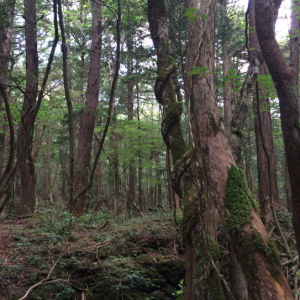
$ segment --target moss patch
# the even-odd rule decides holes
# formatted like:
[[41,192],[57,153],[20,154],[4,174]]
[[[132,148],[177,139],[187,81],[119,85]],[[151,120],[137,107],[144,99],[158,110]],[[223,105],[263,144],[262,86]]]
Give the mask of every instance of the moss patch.
[[254,208],[257,212],[259,208],[258,203],[254,196],[249,189],[246,182],[243,171],[237,167],[233,165],[228,172],[228,176],[226,186],[226,193],[224,201],[227,209],[229,210],[230,214],[226,217],[226,221],[230,234],[234,235],[246,224],[251,222],[252,211]]
[[210,256],[214,263],[218,261],[221,255],[220,250],[218,243],[214,241],[207,235],[206,237],[208,249],[207,250],[205,244],[204,237],[200,238],[197,244],[197,249],[199,250],[196,254],[196,265],[195,270],[193,276],[197,281],[197,285],[202,285],[200,286],[205,287],[205,292],[202,287],[202,290],[205,295],[205,299],[220,300],[225,300],[226,298],[224,294],[220,279],[218,275],[212,267],[210,261]]
[[208,249],[206,249],[205,242],[203,238],[200,239],[197,244],[198,244],[196,248],[200,250],[196,253],[196,260],[197,264],[193,275],[196,279],[197,278],[201,276],[206,272],[208,268],[211,268],[209,254],[215,263],[220,257],[220,249],[218,243],[214,241],[207,235],[206,239],[208,244]]
[[264,240],[261,234],[256,230],[253,230],[251,238],[252,238],[252,242],[255,248],[256,249],[262,253],[263,253],[266,259],[268,265],[268,269],[273,277],[277,280],[279,276],[281,271],[281,265],[280,258],[278,252],[276,248],[275,240],[270,238],[269,239],[267,245],[265,245]]
[[281,268],[280,260],[279,257],[274,240],[269,239],[266,245],[263,236],[256,230],[252,230],[251,235],[249,235],[241,229],[244,225],[252,223],[252,210],[254,209],[258,212],[258,202],[248,188],[242,171],[234,165],[228,172],[228,177],[226,185],[226,195],[224,200],[226,208],[229,210],[229,214],[226,218],[226,222],[230,233],[234,238],[235,242],[239,244],[241,252],[240,255],[243,259],[242,260],[243,269],[246,276],[250,279],[255,277],[255,266],[252,255],[255,252],[260,252],[265,258],[269,271],[274,278],[278,278]]
[[218,132],[222,131],[221,126],[222,120],[223,119],[219,118],[218,122],[216,121],[214,116],[211,114],[210,113],[209,120],[210,118],[208,132],[209,132],[208,135],[211,136],[216,136]]

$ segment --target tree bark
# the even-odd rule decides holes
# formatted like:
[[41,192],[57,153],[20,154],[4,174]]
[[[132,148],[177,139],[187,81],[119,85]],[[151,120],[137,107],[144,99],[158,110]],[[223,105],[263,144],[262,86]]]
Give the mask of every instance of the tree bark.
[[291,18],[290,41],[290,67],[294,69],[295,73],[295,82],[298,86],[299,68],[299,53],[300,55],[299,46],[299,37],[298,35],[300,30],[300,26],[298,18],[299,18],[299,14],[296,12],[299,10],[300,6],[299,2],[294,0],[292,1]]
[[290,178],[293,203],[293,222],[297,244],[298,253],[300,253],[300,188],[299,190],[300,181],[299,177],[300,171],[299,148],[300,150],[300,116],[299,101],[297,93],[296,75],[294,69],[287,65],[276,41],[273,22],[276,11],[271,0],[264,1],[260,0],[256,0],[255,4],[256,24],[256,30],[261,50],[277,91],[279,100],[282,128]]
[[[220,112],[215,100],[214,59],[214,36],[215,32],[214,23],[216,1],[189,0],[189,8],[201,9],[199,14],[204,14],[208,17],[207,21],[200,17],[193,23],[189,23],[188,28],[187,72],[198,66],[205,67],[209,70],[198,75],[189,76],[189,85],[190,94],[188,98],[189,103],[193,138],[196,148],[199,165],[204,167],[202,173],[207,175],[207,182],[203,184],[206,194],[208,204],[216,207],[222,220],[226,222],[226,227],[231,237],[237,256],[247,280],[249,297],[256,300],[293,299],[293,295],[286,279],[282,271],[278,253],[273,242],[268,238],[267,233],[257,213],[258,205],[248,188],[242,171],[236,167],[228,142],[224,133],[224,127],[221,121]],[[271,257],[267,254],[268,249],[272,249]]]
[[[230,80],[228,80],[223,82],[223,90],[224,112],[224,124],[226,132],[227,135],[230,136],[231,130],[232,111],[232,107],[231,84]],[[224,78],[228,75],[228,71],[230,67],[231,57],[228,52],[227,41],[223,39],[222,40],[221,44],[222,48],[222,60],[223,78]],[[226,22],[227,0],[220,0],[220,4],[222,7],[221,17],[222,19],[222,25],[225,27]]]
[[[128,78],[127,87],[127,100],[128,116],[128,120],[131,126],[133,126],[132,122],[134,118],[134,99],[133,94],[134,84],[131,77],[133,73],[133,40],[131,36],[129,36],[127,42],[127,74]],[[133,207],[132,204],[133,200],[135,203],[137,200],[137,174],[135,164],[136,158],[133,156],[130,161],[129,166],[129,179],[128,186],[129,193],[127,201],[127,206],[128,214],[131,215],[131,211]],[[129,146],[134,150],[134,145]]]
[[[274,204],[280,207],[280,202],[277,182],[275,154],[274,150],[272,128],[270,108],[270,102],[268,96],[264,91],[262,86],[258,81],[260,106],[262,111],[257,112],[257,102],[256,93],[254,93],[253,98],[254,121],[256,138],[257,159],[258,175],[258,197],[260,209],[260,215],[264,224],[267,224],[273,221],[271,206],[271,193],[269,189],[269,181],[272,180],[272,192]],[[255,52],[250,55],[255,55],[259,48],[259,44],[256,32],[256,30],[250,30],[250,49],[256,49],[249,52]],[[252,0],[250,4],[249,19],[249,24],[250,28],[256,28],[254,6],[254,0]],[[270,157],[271,178],[269,178],[268,165],[268,161],[262,144],[265,144]],[[260,67],[259,72],[260,75],[267,75],[268,73],[265,62],[263,62]],[[261,122],[261,129],[259,121],[258,114],[260,114]]]
[[69,77],[68,52],[67,43],[65,34],[65,30],[63,17],[62,6],[61,0],[57,0],[58,2],[58,6],[59,22],[62,40],[63,69],[63,78],[65,97],[67,105],[68,111],[69,148],[69,199],[68,203],[70,211],[74,208],[74,170],[75,148],[74,124],[73,117],[73,105],[71,100],[69,83],[70,83]]
[[33,135],[35,115],[35,108],[38,91],[38,58],[37,45],[36,6],[34,0],[25,0],[24,10],[25,24],[26,59],[26,77],[27,79],[26,84],[25,97],[22,109],[21,118],[21,123],[18,130],[18,135],[17,150],[19,158],[19,168],[21,180],[20,205],[17,211],[21,214],[31,213],[35,210],[36,204],[35,177],[34,163],[31,153],[32,135]]
[[[13,29],[13,22],[15,6],[15,0],[10,0],[6,3],[1,5],[6,5],[6,12],[3,17],[4,20],[3,23],[0,27],[0,62],[1,66],[0,77],[0,83],[7,97],[8,102],[10,97],[10,92],[8,87],[9,81],[8,68],[10,60],[11,43],[12,39]],[[4,114],[3,119],[0,117],[3,122],[2,129],[4,133],[0,133],[0,182],[5,174],[3,173],[10,171],[10,167],[13,163],[14,149],[9,149],[10,143],[8,148],[6,135],[11,129],[7,124],[8,120]],[[1,113],[3,100],[4,98],[0,90],[0,111]],[[9,165],[5,169],[5,165],[6,160]],[[6,156],[7,153],[11,153],[7,157]],[[13,142],[14,145],[14,141],[9,141]]]
[[[218,245],[210,235],[210,230],[204,226],[203,214],[206,210],[206,195],[202,185],[199,187],[197,179],[198,175],[203,170],[197,164],[195,153],[195,149],[188,147],[184,140],[180,124],[180,118],[183,108],[181,103],[176,101],[176,96],[171,77],[177,67],[175,62],[169,55],[169,46],[167,12],[167,4],[165,0],[148,0],[148,16],[152,40],[157,53],[157,71],[158,75],[155,85],[155,95],[157,100],[163,107],[162,135],[165,142],[172,155],[173,168],[172,177],[172,184],[174,189],[178,195],[183,196],[184,208],[183,224],[182,227],[184,239],[188,245],[187,249],[188,253],[186,264],[189,271],[186,275],[186,282],[188,282],[185,299],[191,300],[198,299],[225,299],[216,266],[220,254]],[[201,178],[201,183],[206,179]]]
[[[91,47],[90,64],[88,83],[85,106],[85,109],[83,117],[78,146],[78,152],[76,162],[75,189],[75,193],[77,193],[83,189],[88,183],[88,172],[90,164],[95,120],[95,116],[98,102],[99,94],[100,65],[101,53],[101,43],[102,39],[101,24],[101,6],[99,1],[91,1],[92,7],[92,29],[93,35]],[[76,202],[74,208],[74,214],[78,217],[87,210],[88,204],[88,199],[86,195],[82,195]]]
[[[10,60],[11,43],[13,31],[13,22],[15,6],[15,0],[8,0],[5,4],[3,3],[1,4],[6,6],[5,9],[5,15],[6,19],[2,20],[3,24],[1,24],[0,29],[0,64],[1,62],[0,80],[1,84],[8,85],[9,83],[8,71],[8,67]],[[0,92],[0,111],[2,106],[3,98],[2,94]]]

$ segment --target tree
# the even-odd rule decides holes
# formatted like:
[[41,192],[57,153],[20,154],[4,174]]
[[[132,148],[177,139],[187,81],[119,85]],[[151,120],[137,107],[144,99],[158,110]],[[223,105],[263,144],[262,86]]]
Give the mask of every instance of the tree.
[[[265,62],[262,62],[259,68],[258,79],[256,86],[256,91],[253,96],[253,106],[257,153],[258,179],[258,197],[260,209],[260,215],[264,224],[274,221],[273,220],[271,205],[273,200],[274,205],[280,206],[280,202],[277,182],[276,167],[276,163],[274,150],[272,128],[270,108],[270,103],[268,93],[264,87],[263,81],[266,77],[268,73]],[[249,19],[250,37],[249,41],[250,49],[250,55],[254,56],[257,55],[261,55],[259,52],[259,45],[255,28],[256,28],[255,23],[254,0],[250,2]],[[269,168],[270,168],[271,178],[269,178]],[[260,111],[257,106],[259,100]],[[264,149],[265,147],[268,153],[265,153]],[[268,164],[268,159],[270,159],[270,166]],[[272,185],[272,191],[269,190]],[[270,186],[270,180],[272,181]]]
[[[190,93],[188,97],[191,117],[190,121],[199,164],[202,168],[201,172],[204,178],[200,180],[204,192],[203,196],[207,198],[208,207],[205,213],[205,226],[213,231],[215,225],[213,221],[215,213],[214,207],[216,207],[221,218],[225,222],[236,251],[237,256],[247,280],[249,297],[255,299],[281,299],[278,290],[282,291],[282,298],[293,299],[293,294],[281,269],[278,253],[274,247],[274,242],[267,237],[267,233],[258,215],[258,205],[248,188],[242,171],[235,166],[230,147],[224,133],[224,129],[221,119],[220,112],[215,100],[214,75],[214,22],[216,1],[193,1],[189,1],[189,8],[193,18],[188,28],[187,70],[190,75],[188,85]],[[195,207],[189,216],[197,214],[197,207]],[[273,248],[270,262],[270,256],[266,253]],[[277,271],[273,270],[276,265]]]
[[20,125],[18,131],[17,152],[20,157],[19,162],[19,169],[21,177],[21,199],[19,211],[24,214],[33,212],[36,206],[35,173],[31,150],[32,137],[34,129],[35,114],[36,112],[35,108],[38,91],[38,62],[37,39],[36,5],[34,0],[25,0],[24,10],[25,26],[26,56],[26,84],[25,95],[22,110],[21,124]]
[[[219,248],[214,239],[215,228],[212,229],[203,227],[204,223],[203,215],[206,209],[206,198],[201,189],[200,191],[198,184],[197,171],[198,167],[196,162],[195,149],[188,147],[184,141],[180,125],[180,116],[182,112],[182,103],[176,101],[175,90],[171,78],[176,69],[176,64],[173,59],[169,56],[169,43],[167,25],[167,5],[165,0],[148,0],[148,16],[152,40],[157,53],[157,71],[158,75],[155,86],[155,94],[157,100],[163,107],[162,135],[167,147],[171,151],[174,168],[172,178],[172,182],[174,189],[179,196],[183,196],[184,210],[183,225],[183,236],[187,244],[186,254],[187,256],[187,266],[185,299],[196,299],[194,295],[198,294],[199,299],[207,299],[215,297],[218,295],[219,299],[225,299],[218,274],[215,264],[219,257]],[[199,264],[196,269],[196,259]],[[182,185],[180,182],[183,176]],[[206,179],[200,178],[201,181]]]
[[[9,99],[10,89],[8,88],[9,82],[9,68],[11,45],[13,30],[13,21],[15,6],[15,1],[13,0],[1,6],[0,10],[2,10],[2,16],[0,19],[0,60],[1,64],[0,73],[0,85],[3,90],[0,94],[0,112],[2,111],[3,95],[3,91],[6,95],[8,101],[5,103],[7,114],[8,112]],[[13,164],[14,150],[14,134],[11,126],[9,129],[11,137],[10,138],[10,149],[7,149],[6,144],[6,135],[9,126],[6,125],[7,117],[2,116],[0,118],[1,122],[0,133],[0,187],[4,176],[8,174]],[[6,165],[5,163],[6,159],[5,158],[6,153],[5,148],[9,153]],[[10,121],[11,125],[13,125],[11,119]]]
[[[78,152],[76,161],[75,182],[75,192],[80,192],[88,183],[88,170],[90,165],[92,148],[93,137],[95,121],[95,117],[99,96],[100,65],[101,53],[102,32],[101,27],[101,4],[97,1],[91,1],[92,9],[92,31],[93,33],[92,38],[88,84],[86,96],[85,109],[81,126],[78,147]],[[70,205],[74,205],[74,214],[79,217],[82,213],[86,211],[88,204],[86,195],[84,195],[76,201],[78,202]]]
[[298,253],[300,253],[300,193],[299,186],[300,162],[299,158],[300,140],[300,131],[299,127],[300,113],[295,70],[287,65],[275,38],[274,23],[274,19],[277,14],[277,10],[282,1],[266,1],[256,0],[255,5],[256,19],[256,30],[261,50],[277,91],[279,100],[282,128],[288,165],[292,193],[293,205],[293,222],[297,244]]

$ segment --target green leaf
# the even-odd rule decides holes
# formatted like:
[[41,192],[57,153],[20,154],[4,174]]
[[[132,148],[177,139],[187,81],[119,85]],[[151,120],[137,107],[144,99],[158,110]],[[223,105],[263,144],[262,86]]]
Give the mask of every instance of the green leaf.
[[196,66],[194,69],[188,72],[189,75],[195,75],[205,72],[207,72],[209,69],[205,67]]
[[183,16],[188,16],[186,17],[193,16],[194,16],[195,12],[196,14],[197,9],[193,8],[188,8]]
[[199,17],[205,20],[208,20],[208,17],[206,15],[200,14]]

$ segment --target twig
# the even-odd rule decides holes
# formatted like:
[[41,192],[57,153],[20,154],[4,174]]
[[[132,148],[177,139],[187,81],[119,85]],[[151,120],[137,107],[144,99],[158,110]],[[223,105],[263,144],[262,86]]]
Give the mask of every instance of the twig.
[[298,254],[297,256],[290,260],[286,261],[281,264],[283,266],[290,264],[288,263],[293,263],[297,261],[299,258]]
[[162,224],[154,226],[154,227],[158,227],[163,226],[170,223],[171,222],[167,222],[167,223]]
[[26,299],[29,294],[32,290],[38,286],[42,285],[43,284],[50,283],[54,281],[58,281],[57,279],[52,281],[47,281],[49,280],[52,273],[54,269],[58,263],[62,258],[64,254],[64,252],[62,252],[59,257],[58,259],[53,265],[49,271],[47,277],[43,279],[37,283],[31,286],[27,291],[24,296],[18,299],[18,300],[22,300]]

